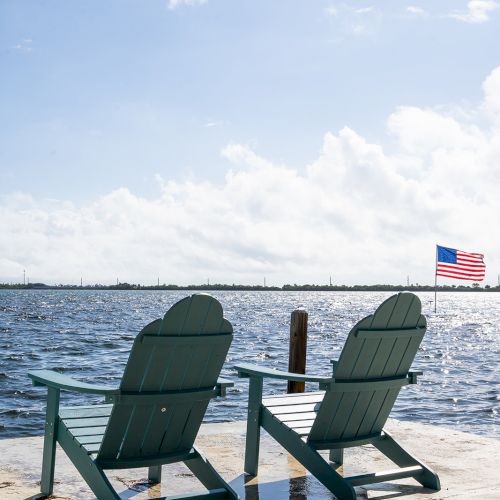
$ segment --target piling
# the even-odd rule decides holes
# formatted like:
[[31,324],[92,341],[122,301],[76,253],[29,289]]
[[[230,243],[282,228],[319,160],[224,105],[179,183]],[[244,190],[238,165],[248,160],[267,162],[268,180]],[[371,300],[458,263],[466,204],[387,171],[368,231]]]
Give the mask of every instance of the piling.
[[[294,373],[305,374],[306,366],[307,336],[307,331],[308,313],[304,310],[295,310],[291,313],[290,330],[289,359],[288,371]],[[305,382],[292,381],[288,381],[288,393],[300,393],[305,391]]]

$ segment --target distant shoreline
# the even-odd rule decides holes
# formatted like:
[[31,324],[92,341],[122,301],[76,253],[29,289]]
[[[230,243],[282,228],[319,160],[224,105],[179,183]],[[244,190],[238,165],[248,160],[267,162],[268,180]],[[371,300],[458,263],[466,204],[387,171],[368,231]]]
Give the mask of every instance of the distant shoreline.
[[[0,289],[27,290],[99,290],[172,291],[181,290],[204,291],[343,291],[391,291],[395,292],[404,291],[435,291],[434,286],[428,285],[355,285],[351,286],[343,285],[315,285],[305,284],[301,285],[295,284],[291,285],[287,284],[281,287],[254,285],[219,284],[191,285],[185,286],[169,284],[157,285],[146,285],[123,283],[119,283],[115,285],[103,285],[99,284],[82,286],[74,285],[47,285],[43,283],[17,284],[0,284]],[[476,286],[452,285],[438,285],[436,290],[451,292],[500,292],[500,286],[491,287],[487,284],[484,288],[475,283]]]

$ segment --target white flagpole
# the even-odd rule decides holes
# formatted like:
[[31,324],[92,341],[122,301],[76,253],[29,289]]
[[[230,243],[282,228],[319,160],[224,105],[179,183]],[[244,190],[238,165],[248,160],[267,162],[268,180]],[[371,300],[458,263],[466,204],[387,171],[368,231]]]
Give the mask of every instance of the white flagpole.
[[436,313],[437,305],[437,272],[438,254],[438,246],[436,243],[436,252],[435,271],[435,308],[434,312]]

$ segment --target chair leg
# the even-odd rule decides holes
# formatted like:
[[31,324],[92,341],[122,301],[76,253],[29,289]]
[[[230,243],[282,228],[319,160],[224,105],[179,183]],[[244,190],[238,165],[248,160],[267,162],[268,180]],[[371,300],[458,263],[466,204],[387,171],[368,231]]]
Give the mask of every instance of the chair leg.
[[263,377],[250,377],[249,390],[248,411],[245,454],[244,471],[249,474],[255,476],[258,474],[258,465],[260,441],[261,408],[263,385]]
[[344,459],[344,449],[342,448],[338,448],[336,449],[331,449],[329,453],[329,460],[339,466],[343,465]]
[[53,492],[53,488],[55,465],[56,446],[57,436],[57,419],[59,404],[59,399],[60,393],[59,389],[48,387],[46,416],[42,465],[41,484],[41,493],[49,497]]
[[162,467],[163,466],[160,465],[156,466],[150,466],[148,469],[148,478],[149,482],[157,484],[162,482],[161,481],[162,471]]
[[78,444],[74,440],[62,423],[58,430],[58,442],[85,481],[99,500],[120,500],[119,496],[116,492],[106,476],[103,470],[96,462],[92,460],[84,449]]
[[284,426],[275,419],[265,410],[263,414],[263,428],[327,488],[341,500],[356,500],[356,494],[354,488],[324,460],[320,454],[306,443],[297,435]]
[[220,475],[213,467],[207,459],[195,448],[197,456],[194,458],[183,461],[186,465],[202,484],[209,490],[222,488],[226,490],[229,498],[235,499],[239,498],[237,494],[225,480]]
[[356,494],[353,487],[325,461],[317,451],[312,449],[306,444],[301,445],[297,443],[296,445],[291,445],[292,453],[288,448],[288,446],[284,446],[298,461],[340,500],[356,500]]
[[391,460],[401,467],[404,467],[414,465],[418,465],[422,468],[421,472],[414,476],[414,479],[424,486],[424,487],[436,490],[440,490],[440,481],[438,475],[422,462],[409,453],[389,434],[384,430],[384,436],[381,440],[373,442],[373,446],[374,446]]

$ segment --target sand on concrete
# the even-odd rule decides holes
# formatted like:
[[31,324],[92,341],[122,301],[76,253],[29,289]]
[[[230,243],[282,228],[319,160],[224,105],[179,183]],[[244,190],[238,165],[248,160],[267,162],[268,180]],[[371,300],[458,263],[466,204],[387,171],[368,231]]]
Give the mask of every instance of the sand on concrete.
[[[500,441],[460,432],[448,428],[390,420],[386,428],[400,442],[439,474],[442,488],[439,492],[425,489],[411,479],[356,488],[359,499],[383,499],[404,498],[410,500],[427,499],[500,499]],[[245,421],[219,424],[203,424],[195,444],[240,495],[242,499],[251,500],[299,500],[334,499],[333,495],[325,488],[267,434],[262,434],[259,476],[254,478],[243,475]],[[0,440],[0,500],[24,500],[37,493],[41,464],[43,437],[34,437]],[[192,491],[204,491],[202,487],[183,464],[164,465],[162,485],[147,486],[147,469],[109,471],[108,476],[123,499],[157,498],[162,496]],[[60,448],[57,450],[54,499],[94,499],[93,494]],[[344,471],[347,475],[396,468],[370,445],[346,450]]]

